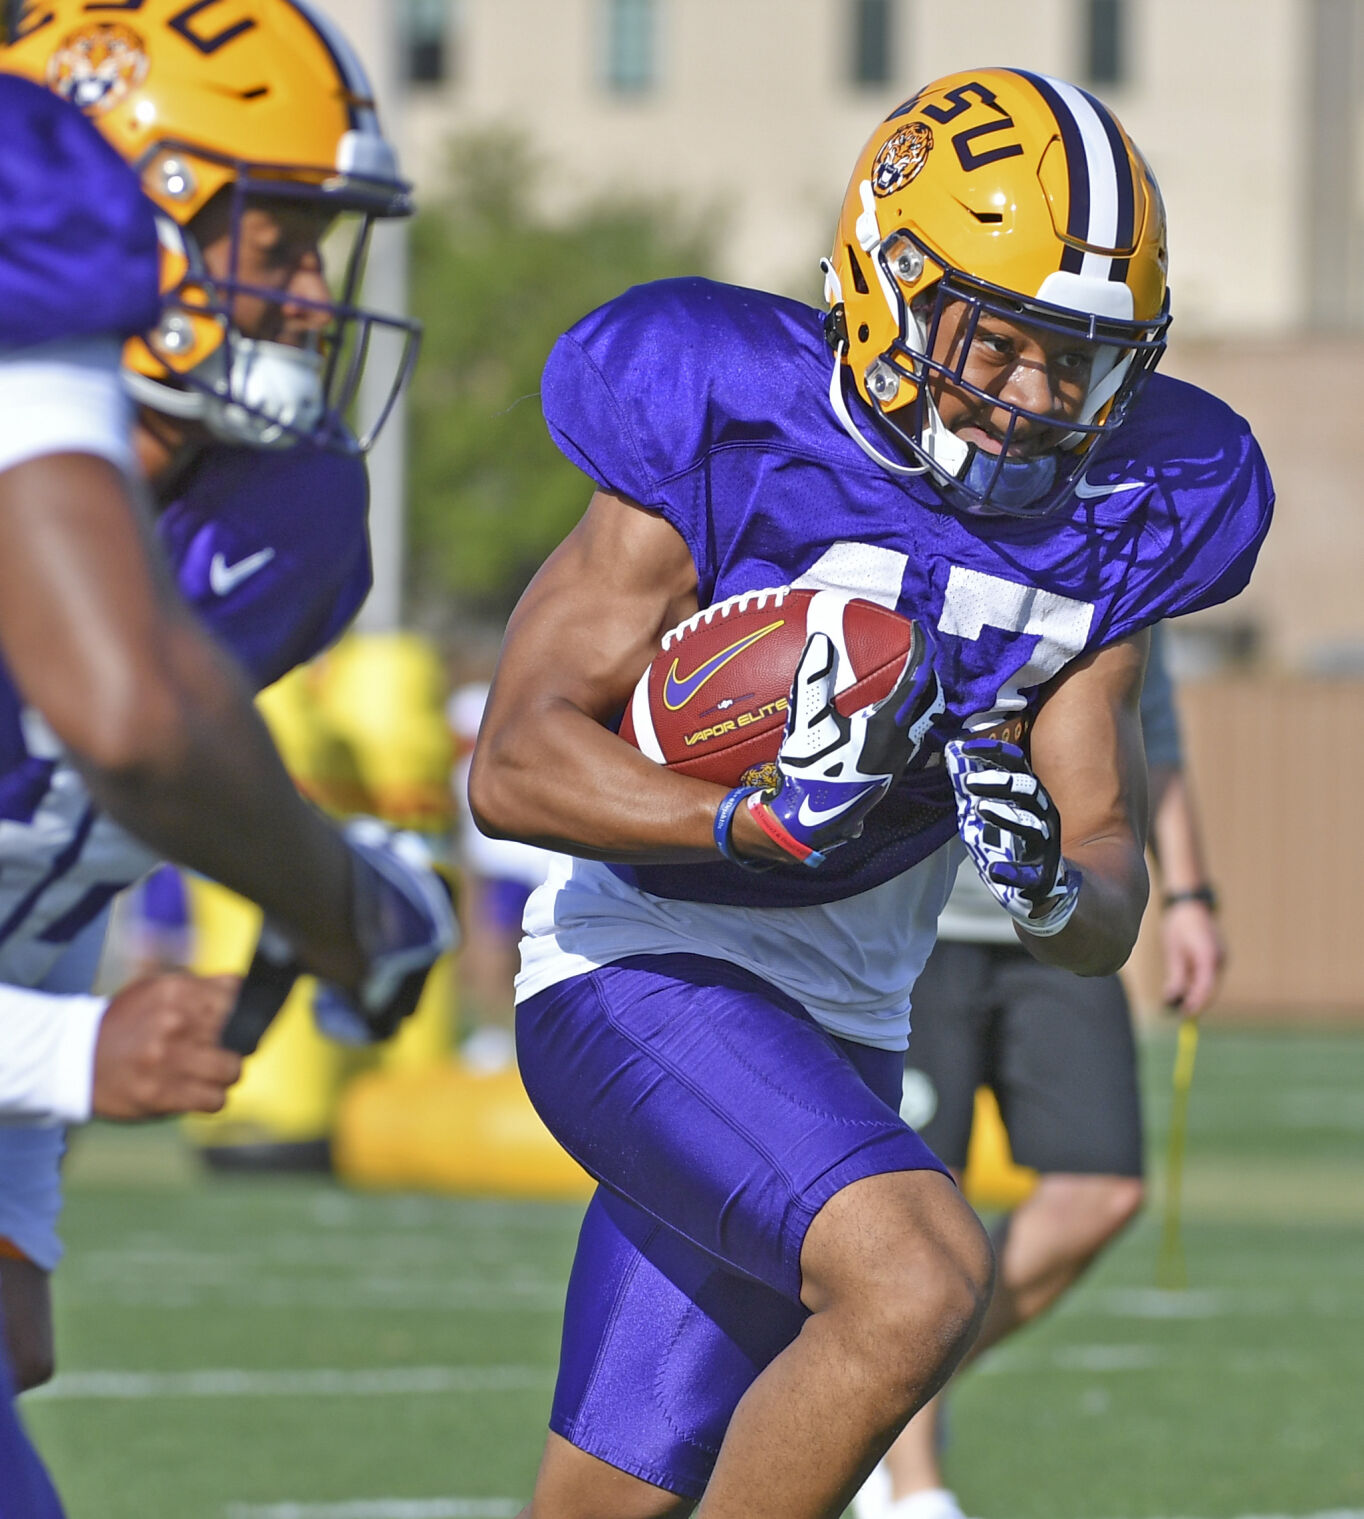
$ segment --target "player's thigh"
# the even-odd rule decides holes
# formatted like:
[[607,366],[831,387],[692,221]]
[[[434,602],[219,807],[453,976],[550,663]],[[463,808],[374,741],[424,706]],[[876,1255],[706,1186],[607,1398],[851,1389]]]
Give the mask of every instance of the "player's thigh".
[[[611,1505],[628,1487],[609,1475],[620,1472],[673,1498],[698,1499],[704,1491],[735,1408],[759,1373],[799,1334],[806,1312],[788,1298],[728,1268],[649,1214],[601,1188],[586,1211],[567,1292],[559,1369],[550,1420],[552,1434],[591,1460],[574,1461],[562,1450],[545,1464],[538,1490],[553,1515],[576,1514],[582,1494],[592,1490],[603,1514],[634,1513]],[[674,1512],[661,1497],[657,1512]]]
[[901,1113],[943,1161],[958,1171],[965,1167],[977,1087],[988,1081],[993,1000],[993,961],[988,947],[972,943],[939,940],[912,991],[911,1027]]
[[1041,1172],[1093,1176],[1140,1177],[1143,1169],[1143,1146],[1136,1052],[1128,1002],[1118,977],[1083,977],[1036,962],[1021,949],[999,973],[1004,1005],[996,1062],[995,1085],[1016,1161]]
[[524,1002],[518,1011],[518,1056],[527,1091],[554,1135],[601,1183],[726,1265],[800,1301],[800,1250],[810,1221],[833,1194],[861,1177],[903,1170],[943,1169],[934,1155],[897,1115],[901,1056],[842,1043],[822,1031],[796,1003],[759,978],[723,962],[689,954],[626,959],[553,987]]

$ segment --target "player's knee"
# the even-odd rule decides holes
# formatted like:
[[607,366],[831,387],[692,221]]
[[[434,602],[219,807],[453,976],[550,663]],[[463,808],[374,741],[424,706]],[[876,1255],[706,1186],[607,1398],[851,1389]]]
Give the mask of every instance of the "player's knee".
[[963,1354],[977,1332],[993,1287],[994,1260],[989,1238],[974,1214],[954,1190],[946,1205],[924,1212],[910,1210],[882,1230],[879,1238],[840,1274],[828,1298],[869,1359],[889,1366],[923,1366],[925,1353],[946,1363]]
[[1144,1180],[1139,1177],[1115,1177],[1105,1178],[1108,1183],[1103,1200],[1102,1222],[1105,1227],[1105,1240],[1113,1238],[1120,1233],[1137,1217],[1145,1203],[1146,1190]]
[[1145,1185],[1141,1177],[1115,1175],[1050,1175],[1044,1178],[1039,1190],[1039,1206],[1045,1209],[1057,1240],[1070,1240],[1069,1251],[1079,1259],[1088,1260],[1126,1228],[1141,1210],[1145,1199]]
[[38,1336],[26,1336],[21,1334],[12,1337],[9,1349],[13,1376],[16,1390],[22,1393],[43,1385],[51,1380],[55,1372],[55,1355],[52,1341]]

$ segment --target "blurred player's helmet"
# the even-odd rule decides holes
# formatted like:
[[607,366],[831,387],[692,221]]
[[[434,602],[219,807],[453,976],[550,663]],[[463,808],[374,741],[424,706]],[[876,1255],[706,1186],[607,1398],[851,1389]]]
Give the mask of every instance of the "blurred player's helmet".
[[[416,360],[416,325],[364,309],[356,303],[374,219],[410,215],[410,189],[379,126],[369,83],[356,56],[336,27],[305,0],[143,0],[133,5],[94,7],[76,0],[45,0],[20,6],[0,68],[36,79],[79,106],[135,169],[161,214],[163,313],[157,329],[130,343],[124,361],[130,389],[137,400],[168,415],[200,421],[223,440],[259,447],[285,447],[305,437],[349,449],[365,449],[377,433]],[[340,265],[325,301],[249,285],[240,275],[240,227],[248,204],[311,204],[336,217],[322,247],[327,266]],[[306,311],[317,334],[304,346],[249,337],[231,320],[232,303],[244,297]],[[385,348],[393,364],[389,384],[371,390],[382,398],[355,438],[346,428],[372,346]],[[195,221],[212,203],[216,226],[231,229],[231,261],[226,275],[210,275],[203,260]]]
[[[1061,81],[1018,70],[984,69],[938,79],[899,107],[875,131],[855,167],[838,224],[832,258],[825,261],[826,333],[836,354],[830,399],[852,439],[893,473],[928,473],[951,505],[970,512],[1042,516],[1065,504],[1098,439],[1121,423],[1164,348],[1168,314],[1164,205],[1149,167],[1110,111],[1087,92]],[[1049,418],[1000,401],[963,379],[980,320],[987,315],[1028,326],[1046,339],[1075,342],[1087,373],[1081,407],[1055,448],[1027,459],[1009,444]],[[960,439],[946,428],[929,392],[945,384],[1007,417],[997,455]],[[856,425],[844,392],[844,366],[863,402],[915,462],[886,457]],[[947,313],[957,337],[946,357],[932,358]]]

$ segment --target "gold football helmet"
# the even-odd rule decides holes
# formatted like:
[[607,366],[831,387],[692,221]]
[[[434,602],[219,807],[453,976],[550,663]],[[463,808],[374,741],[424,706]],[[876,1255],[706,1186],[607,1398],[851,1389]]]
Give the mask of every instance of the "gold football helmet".
[[[365,72],[340,31],[305,0],[128,0],[116,6],[79,0],[30,0],[13,14],[0,68],[33,78],[80,107],[137,172],[161,215],[163,312],[157,329],[130,343],[124,358],[129,387],[137,401],[173,416],[200,421],[223,440],[259,447],[286,447],[304,437],[353,450],[369,447],[416,360],[416,324],[363,309],[356,302],[373,220],[411,214],[410,189],[381,130]],[[284,306],[285,295],[241,277],[240,228],[249,205],[317,207],[319,225],[330,223],[323,254],[344,253],[324,299],[288,294],[288,307],[307,307],[312,334],[304,343],[271,341],[242,332],[232,315],[244,299]],[[393,376],[366,434],[357,440],[346,428],[375,332],[395,332]],[[215,234],[231,231],[231,263],[225,274],[205,267],[200,236],[210,206]]]
[[[898,108],[874,131],[853,172],[826,272],[826,333],[837,356],[829,395],[843,425],[860,447],[893,473],[929,473],[950,504],[972,512],[1041,516],[1063,506],[1099,438],[1119,425],[1164,349],[1168,315],[1164,206],[1151,171],[1112,113],[1094,97],[1069,83],[1020,70],[990,68],[957,74],[931,83]],[[1044,346],[1064,345],[1085,390],[1059,431],[1057,416],[1010,404],[974,385],[967,374],[981,318],[997,318],[1036,333]],[[959,438],[944,425],[934,398],[946,385],[1006,418],[994,453]],[[845,390],[845,369],[860,399],[914,462],[884,454],[855,422]],[[1014,440],[1050,424],[1057,445],[1028,458]]]

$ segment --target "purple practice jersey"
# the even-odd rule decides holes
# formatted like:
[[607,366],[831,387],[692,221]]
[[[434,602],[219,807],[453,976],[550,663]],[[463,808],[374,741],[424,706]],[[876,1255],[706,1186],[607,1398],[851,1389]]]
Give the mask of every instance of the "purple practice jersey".
[[[1273,488],[1248,424],[1207,393],[1172,379],[1152,377],[1127,422],[1096,450],[1070,506],[1043,520],[966,516],[951,510],[924,476],[893,477],[865,457],[839,423],[827,399],[832,356],[822,337],[822,314],[792,300],[692,278],[638,287],[583,319],[557,342],[544,372],[541,401],[550,433],[565,455],[602,487],[659,512],[684,538],[696,566],[701,606],[742,592],[785,584],[842,590],[894,608],[934,629],[948,710],[940,736],[983,727],[1035,709],[1040,688],[1074,659],[1167,618],[1217,604],[1244,588],[1269,523]],[[817,872],[791,865],[756,876],[728,863],[611,868],[654,896],[744,906],[791,907],[839,901],[896,877],[940,847],[956,831],[950,789],[941,764],[907,776],[869,816],[864,836],[840,847]]]
[[[203,454],[159,517],[158,530],[185,600],[239,660],[259,689],[321,652],[345,630],[369,591],[371,573],[367,528],[368,482],[361,460],[302,444],[281,453],[214,446]],[[39,715],[23,705],[6,670],[0,665],[0,981],[32,986],[114,895],[150,869],[157,857],[96,811],[78,773],[67,763]]]
[[135,175],[78,109],[36,84],[0,73],[0,332],[0,352],[83,338],[130,335],[153,326],[159,312],[159,257],[152,205],[144,196]]

